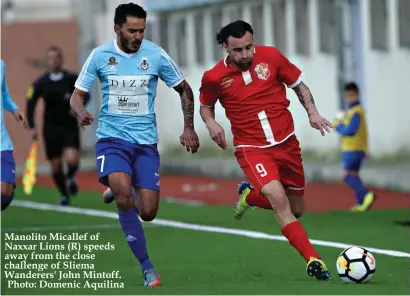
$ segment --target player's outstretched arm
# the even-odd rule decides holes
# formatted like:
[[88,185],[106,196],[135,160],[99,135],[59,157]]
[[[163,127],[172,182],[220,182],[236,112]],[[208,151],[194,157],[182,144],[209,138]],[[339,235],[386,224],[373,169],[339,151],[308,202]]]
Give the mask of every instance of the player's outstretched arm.
[[90,125],[93,121],[93,117],[91,113],[87,111],[84,107],[84,103],[85,99],[87,93],[77,88],[76,87],[74,91],[72,94],[70,101],[70,105],[72,109],[77,116],[77,119],[82,128],[85,130],[85,126]]
[[4,109],[10,112],[18,123],[19,123],[26,129],[28,129],[28,125],[26,117],[17,105],[12,99],[8,92],[8,90],[5,96],[4,91],[2,95],[3,99],[3,105]]
[[307,85],[301,82],[293,88],[297,96],[303,107],[304,107],[308,114],[310,125],[314,128],[320,131],[323,137],[325,135],[324,130],[330,133],[330,128],[334,127],[329,121],[321,116],[317,110],[313,96],[310,90]]
[[13,116],[17,122],[21,124],[24,128],[24,129],[28,130],[28,123],[26,118],[23,112],[18,108],[19,109],[16,109],[12,112]]
[[215,115],[214,106],[210,107],[211,106],[205,106],[201,105],[200,110],[200,114],[202,119],[206,125],[207,128],[210,136],[217,144],[219,146],[223,149],[227,149],[227,146],[224,129],[222,127],[215,119]]
[[28,128],[27,120],[26,118],[12,98],[9,92],[6,80],[6,67],[3,61],[1,61],[2,65],[2,88],[1,92],[3,108],[7,111],[13,114],[15,120],[19,123],[26,129]]
[[307,85],[302,82],[301,82],[293,88],[300,102],[307,112],[309,116],[318,113],[313,96],[310,90]]
[[188,152],[196,153],[199,148],[199,139],[195,131],[194,126],[194,96],[191,87],[185,79],[183,81],[173,88],[179,93],[181,100],[181,105],[183,113],[184,119],[184,129],[182,134],[180,137],[180,141],[181,145],[185,146]]
[[200,90],[200,100],[201,104],[200,109],[200,114],[202,119],[205,123],[208,130],[210,136],[222,149],[226,149],[227,145],[224,130],[221,125],[218,124],[215,119],[215,105],[218,100],[218,89],[211,76],[210,72],[205,72],[202,78]]
[[200,108],[200,115],[202,119],[205,124],[210,123],[212,123],[214,120],[215,122],[215,110],[214,106],[207,106],[201,105]]

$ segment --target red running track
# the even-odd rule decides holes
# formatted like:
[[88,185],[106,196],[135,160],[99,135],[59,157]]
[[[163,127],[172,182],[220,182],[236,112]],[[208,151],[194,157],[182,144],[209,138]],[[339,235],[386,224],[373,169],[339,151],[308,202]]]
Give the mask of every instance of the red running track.
[[[209,178],[189,176],[161,176],[161,198],[171,197],[189,200],[200,201],[206,204],[217,205],[233,205],[237,200],[237,185],[242,180],[236,180]],[[345,210],[350,208],[354,203],[354,197],[352,192],[345,184],[309,183],[305,191],[306,211],[315,212],[334,210]],[[410,193],[398,192],[376,188],[371,188],[378,196],[373,208],[381,209],[410,208]],[[96,173],[92,172],[88,173],[78,173],[77,178],[79,184],[80,190],[98,191],[102,192],[105,187],[98,182]],[[54,186],[51,177],[45,176],[38,176],[37,185]]]

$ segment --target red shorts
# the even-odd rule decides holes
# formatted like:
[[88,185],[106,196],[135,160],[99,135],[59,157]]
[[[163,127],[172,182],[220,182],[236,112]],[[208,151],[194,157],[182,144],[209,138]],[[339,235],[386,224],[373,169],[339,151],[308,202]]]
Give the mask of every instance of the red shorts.
[[304,172],[301,155],[301,150],[297,138],[293,135],[284,142],[278,145],[266,148],[246,147],[237,148],[235,155],[239,164],[244,172],[248,180],[255,189],[260,193],[262,187],[272,181],[277,180],[281,182],[286,192],[293,195],[303,196],[305,184]]

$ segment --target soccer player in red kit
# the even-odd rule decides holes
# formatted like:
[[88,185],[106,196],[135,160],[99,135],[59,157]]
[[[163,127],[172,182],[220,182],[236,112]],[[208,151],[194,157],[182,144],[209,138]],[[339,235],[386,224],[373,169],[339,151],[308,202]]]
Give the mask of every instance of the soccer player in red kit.
[[307,274],[320,280],[329,280],[330,273],[319,255],[310,242],[302,225],[297,219],[302,215],[304,208],[303,198],[305,182],[299,143],[295,135],[292,115],[288,109],[289,105],[285,85],[294,90],[308,114],[310,125],[325,135],[324,131],[330,132],[331,123],[322,117],[317,110],[310,89],[301,81],[302,72],[274,47],[254,46],[253,31],[251,25],[243,21],[235,21],[223,27],[217,35],[217,41],[229,55],[203,74],[200,92],[200,113],[212,139],[224,150],[227,146],[224,130],[215,120],[214,106],[218,100],[225,109],[227,117],[230,121],[236,149],[235,156],[250,183],[244,181],[239,188],[239,200],[234,209],[235,219],[240,219],[245,211],[254,206],[274,210],[275,216],[283,234],[307,262]]

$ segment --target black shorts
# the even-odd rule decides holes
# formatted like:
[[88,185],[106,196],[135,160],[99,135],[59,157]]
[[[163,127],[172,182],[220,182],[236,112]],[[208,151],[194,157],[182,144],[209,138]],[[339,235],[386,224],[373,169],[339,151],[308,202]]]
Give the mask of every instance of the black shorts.
[[46,128],[43,133],[46,155],[48,159],[58,158],[62,156],[63,152],[66,148],[73,148],[79,150],[80,146],[80,137],[78,128],[65,128],[67,129],[57,128],[54,129]]

